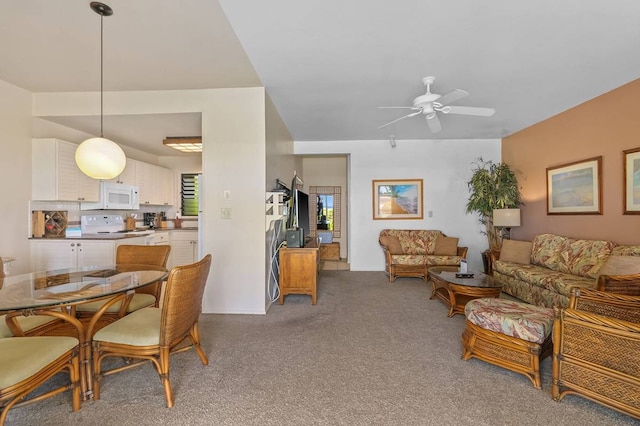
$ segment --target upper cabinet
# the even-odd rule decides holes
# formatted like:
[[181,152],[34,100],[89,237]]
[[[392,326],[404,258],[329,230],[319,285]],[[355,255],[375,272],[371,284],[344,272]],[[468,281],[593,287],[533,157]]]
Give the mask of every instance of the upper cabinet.
[[136,185],[136,175],[135,177],[136,164],[138,161],[127,158],[125,169],[123,170],[121,174],[114,178],[107,181],[110,182],[131,185]]
[[175,202],[175,189],[174,174],[173,170],[138,161],[135,166],[135,178],[136,184],[139,188],[139,197],[141,205],[173,205]]
[[[52,138],[38,138],[32,140],[32,200],[45,201],[88,201],[95,202],[99,201],[99,181],[86,176],[76,165],[75,156],[76,144]],[[119,176],[108,181],[118,183],[139,186],[139,199],[141,205],[172,205],[176,202],[175,195],[175,175],[173,170],[147,163],[127,158],[125,169]]]
[[75,152],[77,145],[54,138],[38,138],[32,140],[32,200],[79,201],[99,201],[99,181],[88,177],[77,166],[75,160]]

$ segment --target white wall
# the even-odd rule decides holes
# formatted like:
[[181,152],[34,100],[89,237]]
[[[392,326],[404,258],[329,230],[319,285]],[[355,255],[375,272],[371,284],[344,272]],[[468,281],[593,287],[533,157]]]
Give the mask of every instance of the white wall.
[[[501,140],[496,139],[486,140],[398,140],[396,148],[392,148],[387,140],[377,141],[295,141],[294,152],[298,155],[330,154],[339,153],[349,154],[349,253],[350,269],[356,271],[375,271],[384,269],[384,257],[377,241],[380,230],[387,228],[404,229],[439,229],[449,236],[460,238],[459,245],[469,247],[468,260],[472,269],[483,270],[481,252],[487,248],[486,236],[481,233],[482,227],[476,215],[466,215],[466,205],[468,194],[467,182],[471,176],[472,163],[480,157],[486,160],[500,161]],[[389,179],[405,179],[422,178],[424,182],[424,220],[372,220],[372,180]],[[432,212],[432,217],[428,217],[428,212]]]
[[0,257],[14,257],[18,259],[10,266],[11,275],[29,272],[30,264],[29,242],[26,237],[28,232],[28,224],[30,219],[29,204],[31,193],[31,121],[32,98],[31,93],[15,86],[0,80],[0,200],[2,200],[2,219],[3,229],[0,241]]

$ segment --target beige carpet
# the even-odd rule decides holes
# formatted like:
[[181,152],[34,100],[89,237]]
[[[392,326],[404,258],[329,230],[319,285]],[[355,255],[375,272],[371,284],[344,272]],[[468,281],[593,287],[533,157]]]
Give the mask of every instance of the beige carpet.
[[10,412],[7,425],[52,425],[73,424],[96,425],[371,425],[638,425],[632,418],[575,396],[556,402],[551,399],[550,358],[542,362],[543,390],[534,389],[526,377],[476,360],[462,361],[460,337],[464,327],[463,316],[448,318],[441,302],[429,299],[430,288],[419,279],[401,278],[390,284],[382,272],[325,271],[320,274],[318,304],[312,307],[309,296],[288,295],[283,305],[273,305],[266,316],[226,315],[202,315],[201,326],[205,351],[209,355],[210,366],[202,367],[193,351],[177,354],[172,359],[172,381],[175,393],[175,408],[167,409],[157,375],[150,364],[103,379],[102,400],[87,402],[78,413],[71,413],[68,394]]

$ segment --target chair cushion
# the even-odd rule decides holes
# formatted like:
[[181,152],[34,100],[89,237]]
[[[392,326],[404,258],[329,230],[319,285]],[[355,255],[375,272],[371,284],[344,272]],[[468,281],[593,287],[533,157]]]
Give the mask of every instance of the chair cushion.
[[[30,316],[22,316],[16,317],[18,323],[24,332],[27,332],[42,325],[52,322],[58,319],[50,316],[40,315],[32,315]],[[13,337],[13,335],[9,328],[6,324],[5,315],[0,315],[0,338]]]
[[161,315],[161,308],[147,307],[134,312],[102,328],[94,335],[93,340],[137,346],[146,346],[159,345],[160,337]]
[[450,237],[446,237],[441,235],[437,237],[433,255],[455,256],[457,254],[458,238]]
[[60,336],[36,336],[32,337],[11,337],[0,339],[0,389],[4,389],[20,382],[34,375],[68,351],[76,346],[80,343],[76,338]]
[[527,341],[542,344],[551,333],[553,324],[553,309],[528,304],[505,299],[487,298],[470,300],[465,307],[465,315],[468,321],[484,329],[500,333]]
[[532,242],[526,241],[522,241],[503,239],[499,260],[507,262],[511,262],[521,264],[530,264],[531,260]]
[[[145,307],[151,306],[155,304],[155,297],[152,295],[144,293],[135,293],[127,308],[127,312],[133,312]],[[79,312],[95,312],[103,306],[107,302],[104,300],[100,300],[79,304],[76,309]],[[109,307],[106,312],[111,313],[117,313],[120,309],[120,302],[118,302]]]

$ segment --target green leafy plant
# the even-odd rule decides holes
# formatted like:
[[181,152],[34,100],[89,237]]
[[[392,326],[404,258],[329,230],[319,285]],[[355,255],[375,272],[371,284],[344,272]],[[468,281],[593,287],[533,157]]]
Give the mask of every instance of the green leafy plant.
[[479,158],[477,162],[472,163],[474,167],[472,177],[467,183],[470,192],[466,208],[467,213],[478,213],[481,221],[485,226],[489,244],[489,249],[493,251],[499,251],[501,243],[501,237],[493,225],[493,209],[517,208],[522,204],[520,191],[515,173],[504,163],[496,163]]

